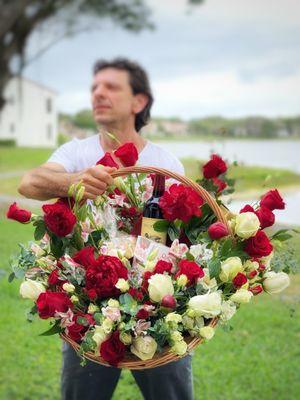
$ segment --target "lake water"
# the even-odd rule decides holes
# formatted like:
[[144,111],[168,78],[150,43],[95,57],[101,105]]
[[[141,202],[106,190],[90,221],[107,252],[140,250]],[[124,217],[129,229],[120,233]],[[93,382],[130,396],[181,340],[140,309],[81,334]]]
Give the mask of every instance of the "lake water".
[[[285,168],[300,173],[300,141],[276,140],[233,140],[220,141],[189,141],[163,142],[159,143],[162,147],[176,155],[178,158],[189,157],[193,157],[207,161],[212,152],[216,152],[229,162],[237,161],[246,165],[255,165],[268,167]],[[295,192],[283,196],[286,203],[286,210],[275,210],[276,221],[281,224],[286,224],[300,226],[300,192]],[[254,202],[253,198],[248,200],[238,201],[232,202],[229,207],[233,212],[238,212],[245,204]]]
[[216,152],[229,162],[237,161],[246,165],[253,165],[271,167],[285,168],[300,173],[300,141],[276,140],[216,140],[214,141],[180,141],[160,142],[159,145],[176,155],[178,158],[189,157],[193,157],[204,160],[208,159],[212,152]]

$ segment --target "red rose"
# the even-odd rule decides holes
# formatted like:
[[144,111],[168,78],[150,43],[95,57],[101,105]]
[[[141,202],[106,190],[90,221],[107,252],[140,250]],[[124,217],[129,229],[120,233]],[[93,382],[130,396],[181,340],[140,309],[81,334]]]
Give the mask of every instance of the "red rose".
[[127,279],[128,275],[127,269],[120,260],[119,258],[107,255],[100,255],[93,265],[89,266],[86,271],[86,288],[88,291],[92,289],[96,291],[98,298],[102,298],[114,296],[120,294],[120,290],[115,287],[116,284],[119,278]]
[[56,269],[52,271],[48,277],[48,284],[51,285],[61,285],[68,281],[64,280],[62,280],[59,275],[59,271],[60,270]]
[[232,281],[235,287],[240,287],[244,285],[246,282],[247,284],[247,278],[245,274],[239,272],[234,278],[233,281]]
[[106,152],[104,156],[100,159],[97,161],[96,165],[98,165],[100,164],[104,166],[119,168],[119,166],[114,160],[112,156],[109,152]]
[[135,288],[129,288],[128,292],[131,296],[137,300],[140,300],[141,301],[143,297],[143,293],[137,289]]
[[75,205],[75,201],[73,197],[62,197],[64,198],[59,198],[57,201],[57,203],[63,204],[72,209],[73,209],[74,205]]
[[172,309],[175,309],[177,304],[176,305],[176,300],[172,295],[168,294],[162,298],[161,306]]
[[227,227],[224,223],[220,222],[216,222],[212,224],[211,224],[208,229],[208,233],[210,237],[212,240],[216,240],[229,235],[229,231]]
[[47,291],[40,294],[36,302],[39,316],[43,319],[46,319],[54,316],[56,312],[67,312],[69,308],[73,309],[73,305],[69,298],[67,294],[62,292],[49,292]]
[[244,249],[244,251],[252,257],[256,258],[260,258],[266,256],[267,256],[272,252],[273,248],[272,244],[270,243],[269,239],[265,233],[265,232],[259,230],[254,237],[251,237],[245,241],[246,245]]
[[119,338],[119,331],[114,331],[116,332],[113,332],[109,339],[108,339],[103,342],[102,343],[100,347],[100,354],[102,358],[110,364],[116,367],[118,364],[124,357],[126,349],[126,345],[121,342]]
[[251,212],[255,212],[254,208],[250,205],[248,204],[244,206],[239,212],[240,213]]
[[153,273],[156,274],[163,274],[165,272],[170,273],[172,268],[172,263],[163,260],[159,260],[156,264]]
[[58,203],[42,205],[42,208],[44,212],[44,220],[47,227],[51,232],[60,237],[63,237],[71,233],[76,222],[76,217],[73,213],[69,208],[69,207],[62,203],[56,202]]
[[165,191],[163,195],[160,197],[159,204],[163,212],[164,218],[170,221],[174,221],[175,219],[179,219],[187,223],[192,216],[196,216],[200,217],[202,213],[200,207],[203,203],[203,199],[191,188],[181,184],[174,184],[170,186],[169,191]]
[[257,295],[261,293],[262,291],[263,293],[263,289],[262,285],[258,284],[257,285],[250,287],[249,290],[250,291],[254,294],[252,295]]
[[196,262],[192,261],[184,260],[180,260],[179,265],[179,269],[175,276],[176,279],[178,277],[182,274],[186,275],[188,279],[188,286],[196,283],[198,279],[198,278],[202,278],[204,276],[204,272],[203,270]]
[[249,274],[247,274],[250,279],[253,279],[258,273],[258,271],[254,269],[255,270],[253,270],[249,272],[247,273]]
[[150,271],[146,271],[143,276],[142,289],[145,293],[147,293],[148,285],[149,287],[149,282],[148,282],[151,276],[155,274],[154,273]]
[[277,189],[276,189],[268,191],[261,199],[260,202],[260,206],[266,207],[270,209],[272,211],[275,209],[283,209],[285,208],[285,204]]
[[[73,321],[74,323],[70,326],[67,327],[66,332],[69,337],[73,340],[77,342],[80,342],[88,329],[90,325],[94,325],[95,321],[93,317],[89,314],[80,313],[73,316]],[[86,319],[86,325],[81,325],[83,324],[78,323],[78,317]]]
[[222,158],[216,154],[212,154],[210,161],[207,162],[203,167],[203,174],[206,179],[209,179],[217,177],[227,171],[227,167],[226,164]]
[[19,208],[16,203],[15,201],[13,204],[11,204],[6,214],[6,216],[7,218],[15,220],[21,223],[26,223],[30,221],[31,217],[31,212],[24,209]]
[[119,158],[124,166],[129,167],[135,165],[137,160],[138,160],[138,152],[136,146],[131,142],[129,142],[122,145],[116,150],[115,149],[114,155]]
[[214,177],[213,179],[212,177],[213,183],[217,188],[217,193],[219,193],[223,191],[227,186],[227,183],[225,181],[221,180],[216,177]]
[[87,267],[94,264],[96,260],[95,259],[94,252],[95,248],[91,246],[87,246],[80,250],[75,254],[72,257],[73,260],[77,263],[87,268]]
[[275,216],[272,211],[269,208],[262,206],[255,212],[260,222],[261,229],[272,226],[274,224],[275,220]]
[[149,313],[146,309],[142,308],[137,312],[136,317],[139,319],[147,319],[149,317]]

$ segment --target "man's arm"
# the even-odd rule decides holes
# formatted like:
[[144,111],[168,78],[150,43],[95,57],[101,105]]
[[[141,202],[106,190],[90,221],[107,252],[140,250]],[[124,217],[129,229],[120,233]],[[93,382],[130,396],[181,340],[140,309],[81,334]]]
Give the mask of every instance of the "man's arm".
[[68,194],[68,190],[71,184],[82,181],[82,183],[85,187],[85,191],[84,198],[95,199],[97,195],[102,194],[108,186],[113,184],[113,179],[110,174],[111,172],[115,171],[115,168],[95,166],[91,167],[79,172],[73,173],[68,173],[60,163],[48,162],[25,173],[18,188],[19,193],[30,199],[45,200],[58,197],[66,197]]

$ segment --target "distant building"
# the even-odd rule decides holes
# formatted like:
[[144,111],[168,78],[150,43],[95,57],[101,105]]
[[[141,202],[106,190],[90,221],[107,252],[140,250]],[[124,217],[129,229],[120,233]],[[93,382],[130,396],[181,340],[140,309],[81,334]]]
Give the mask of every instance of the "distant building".
[[26,78],[13,78],[6,87],[5,96],[7,102],[4,108],[0,113],[0,140],[14,140],[17,146],[32,147],[55,147],[57,142],[57,115],[56,102],[57,92]]

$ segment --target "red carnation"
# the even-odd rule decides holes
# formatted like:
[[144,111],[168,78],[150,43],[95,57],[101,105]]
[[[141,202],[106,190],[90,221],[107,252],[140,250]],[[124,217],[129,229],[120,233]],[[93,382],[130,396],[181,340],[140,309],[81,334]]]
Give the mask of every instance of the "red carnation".
[[71,233],[76,222],[76,217],[73,213],[69,208],[69,207],[62,203],[58,202],[56,203],[43,205],[42,208],[44,212],[44,220],[46,225],[49,230],[59,237],[63,237]]
[[119,258],[107,255],[100,255],[93,265],[89,266],[86,271],[86,288],[88,292],[92,289],[96,291],[98,298],[102,298],[114,296],[120,294],[120,290],[115,287],[116,284],[119,278],[127,279],[128,275],[127,269],[120,260]]
[[156,274],[163,274],[165,272],[170,273],[172,268],[172,263],[163,260],[159,260],[156,264],[153,273]]
[[126,349],[126,345],[121,342],[119,338],[119,331],[114,331],[116,332],[113,332],[109,339],[108,339],[103,342],[102,343],[100,347],[100,354],[102,358],[110,364],[116,367],[118,364],[124,357]]
[[285,208],[285,204],[277,189],[276,189],[268,191],[261,199],[260,202],[260,206],[266,207],[270,209],[272,211],[275,209],[283,209]]
[[206,179],[209,179],[217,177],[227,171],[227,167],[226,164],[222,158],[216,154],[212,154],[210,161],[207,162],[203,167],[203,174]]
[[273,212],[268,208],[263,206],[261,206],[255,213],[257,216],[260,222],[261,229],[272,226],[274,224],[275,220],[275,216]]
[[251,212],[255,212],[254,208],[250,205],[248,204],[244,206],[239,212],[240,213]]
[[97,161],[96,165],[98,165],[100,164],[104,166],[110,167],[114,167],[118,169],[119,167],[119,166],[114,160],[112,156],[109,152],[106,152],[102,158]]
[[19,208],[16,203],[15,201],[13,204],[11,204],[6,214],[6,216],[7,218],[15,220],[21,223],[26,223],[30,221],[31,217],[31,212],[24,209]]
[[240,287],[244,285],[246,282],[247,284],[247,278],[245,274],[238,272],[238,273],[234,278],[232,282],[233,282],[234,286],[239,288]]
[[129,167],[135,165],[137,160],[138,160],[138,152],[136,147],[131,141],[120,146],[114,153],[115,156],[119,158],[124,166]]
[[94,252],[95,248],[91,246],[87,246],[80,250],[75,254],[73,255],[72,259],[77,263],[87,268],[87,267],[94,264],[96,260],[95,259]]
[[212,240],[216,240],[229,235],[229,231],[227,226],[224,223],[220,222],[216,222],[211,225],[210,225],[208,229],[208,233],[210,237]]
[[136,317],[139,319],[147,319],[149,316],[149,312],[144,308],[140,308],[136,315]]
[[260,258],[266,256],[267,256],[272,252],[273,248],[273,247],[267,235],[263,231],[259,230],[254,237],[251,237],[245,241],[246,245],[244,249],[244,251],[252,257],[256,258]]
[[219,193],[223,191],[227,186],[227,183],[225,181],[218,179],[220,178],[214,177],[213,179],[212,177],[213,183],[217,188],[217,193]]
[[73,305],[69,298],[67,294],[63,292],[49,292],[47,291],[40,294],[36,302],[39,316],[40,318],[45,319],[49,318],[54,316],[56,312],[67,312],[69,308],[73,309]]
[[188,286],[196,283],[198,279],[198,278],[202,278],[204,276],[204,272],[203,270],[196,262],[192,261],[184,260],[180,260],[179,265],[179,269],[175,276],[175,278],[176,278],[183,274],[187,276],[188,280]]
[[[80,313],[73,316],[73,324],[67,327],[67,335],[73,340],[77,342],[80,342],[88,329],[90,325],[94,325],[95,321],[93,317],[89,314]],[[85,325],[78,323],[78,318],[84,318],[86,321],[86,325]]]
[[203,199],[191,188],[181,184],[174,184],[170,186],[169,191],[165,191],[163,195],[159,200],[159,204],[163,212],[164,218],[170,221],[174,221],[175,219],[179,219],[187,223],[192,216],[196,216],[200,217],[202,213],[200,207],[203,203]]

